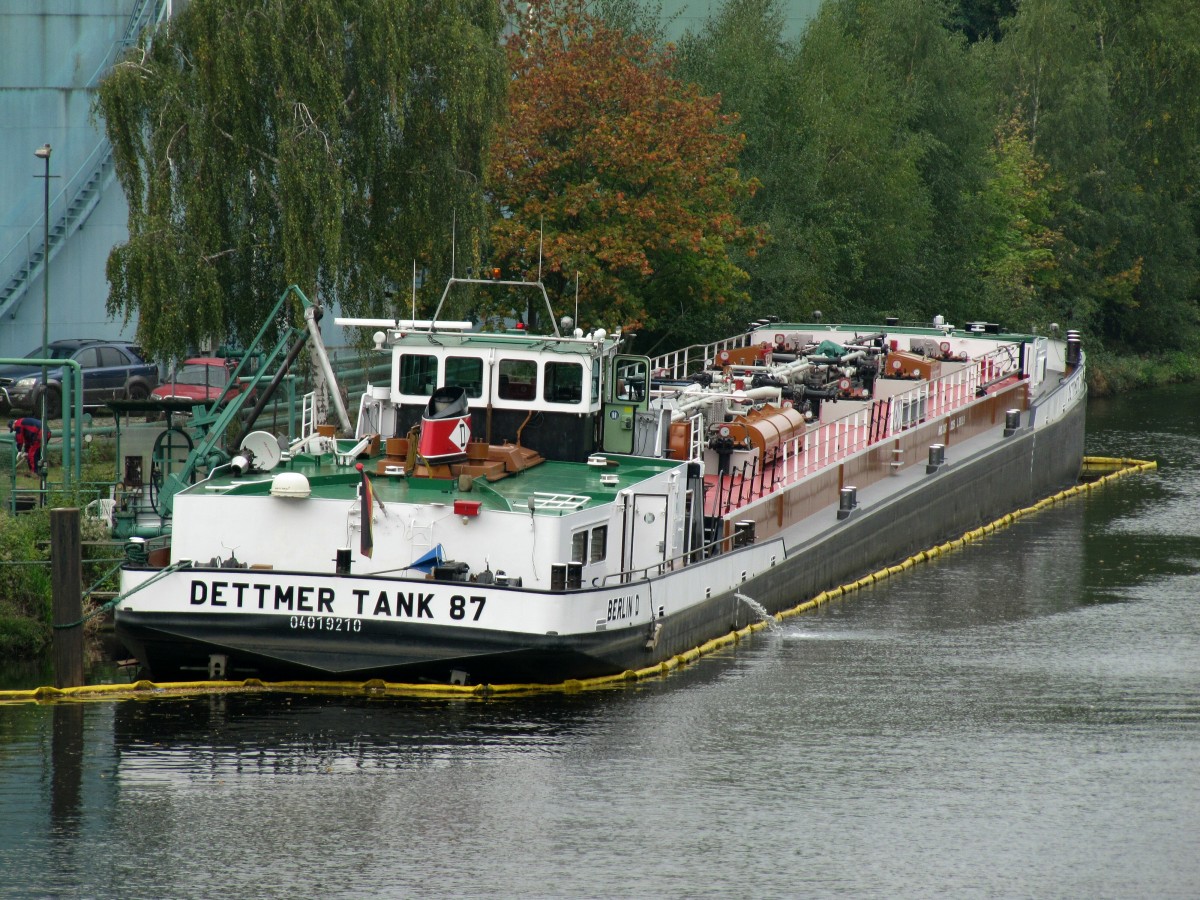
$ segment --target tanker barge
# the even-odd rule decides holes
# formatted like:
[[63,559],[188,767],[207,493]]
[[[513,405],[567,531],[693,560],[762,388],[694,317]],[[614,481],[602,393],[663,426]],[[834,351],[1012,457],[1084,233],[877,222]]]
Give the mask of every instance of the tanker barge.
[[435,317],[427,321],[341,320],[373,331],[376,350],[390,359],[390,380],[365,388],[350,435],[322,425],[288,446],[267,432],[250,432],[235,455],[174,492],[169,551],[132,556],[122,572],[122,599],[114,611],[117,633],[154,680],[257,677],[459,683],[558,682],[648,667],[753,621],[1040,499],[1076,481],[1082,461],[1086,386],[1080,339],[1008,333],[992,323],[864,326],[761,320],[728,339],[651,358],[628,352],[622,334],[574,328],[568,319],[543,333],[487,333]]

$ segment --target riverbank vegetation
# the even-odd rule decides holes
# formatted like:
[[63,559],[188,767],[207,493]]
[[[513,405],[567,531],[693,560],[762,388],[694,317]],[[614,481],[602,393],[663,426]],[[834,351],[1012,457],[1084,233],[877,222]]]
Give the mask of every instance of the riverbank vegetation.
[[[104,79],[97,102],[130,205],[130,238],[109,257],[110,312],[139,315],[139,341],[156,353],[179,353],[191,344],[250,338],[284,283],[293,282],[357,315],[429,314],[451,269],[451,229],[456,234],[456,274],[500,267],[506,277],[543,275],[559,312],[578,312],[579,324],[638,331],[642,351],[691,342],[758,315],[870,322],[892,315],[907,321],[993,321],[1015,330],[1080,329],[1095,355],[1098,388],[1196,375],[1200,131],[1200,20],[1186,0],[827,0],[797,38],[785,38],[783,0],[725,0],[700,29],[668,44],[658,4],[641,0],[485,0],[435,7],[396,0],[311,0],[299,15],[285,0],[194,0]],[[498,288],[473,298],[468,313],[527,319],[531,311]]]
[[[88,444],[88,456],[82,469],[83,482],[69,493],[51,489],[41,504],[40,480],[29,473],[11,448],[0,445],[0,656],[8,660],[33,658],[48,650],[52,641],[50,509],[72,506],[84,510],[90,501],[107,496],[113,475],[113,443],[102,439]],[[109,528],[93,517],[81,515],[82,588],[95,594],[85,601],[85,610],[94,608],[99,599],[117,589],[116,565],[123,552],[119,542],[109,541]],[[48,485],[62,485],[61,451],[54,445],[46,455]],[[14,493],[20,507],[31,506],[17,516],[9,514]],[[84,629],[90,636],[100,622],[94,618]]]

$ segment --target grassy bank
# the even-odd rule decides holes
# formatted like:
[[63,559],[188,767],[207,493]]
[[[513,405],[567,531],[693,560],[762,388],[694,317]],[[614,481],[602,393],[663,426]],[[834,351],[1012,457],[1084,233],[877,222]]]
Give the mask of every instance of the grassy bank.
[[[11,493],[36,501],[40,480],[26,469],[23,461],[18,461],[14,478],[12,445],[0,445],[0,656],[6,659],[35,659],[49,648],[52,636],[50,546],[50,509],[73,506],[82,509],[92,500],[106,494],[113,477],[114,446],[112,440],[96,439],[84,453],[83,486],[69,494],[53,489],[62,483],[62,455],[57,441],[53,442],[47,455],[49,492],[45,504],[15,516],[9,513]],[[81,519],[82,550],[84,559],[82,583],[85,590],[97,585],[121,553],[120,547],[108,542],[107,529],[100,523]],[[117,581],[114,573],[95,588],[99,591],[116,591]],[[51,422],[51,427],[57,435],[62,422]]]
[[1184,351],[1133,356],[1112,354],[1104,351],[1093,351],[1088,354],[1089,393],[1096,397],[1108,396],[1177,383],[1200,381],[1200,356]]

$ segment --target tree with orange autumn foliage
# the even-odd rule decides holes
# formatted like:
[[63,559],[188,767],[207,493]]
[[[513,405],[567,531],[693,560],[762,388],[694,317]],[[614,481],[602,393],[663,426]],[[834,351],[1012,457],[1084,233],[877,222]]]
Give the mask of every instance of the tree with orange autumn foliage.
[[[670,336],[673,343],[700,339],[744,315],[746,272],[733,260],[740,254],[752,255],[765,239],[762,229],[745,225],[736,213],[737,203],[754,192],[756,183],[742,179],[735,165],[745,138],[734,130],[735,118],[720,114],[720,102],[671,77],[672,56],[653,49],[645,39],[615,29],[587,12],[578,0],[546,0],[526,5],[508,42],[511,72],[508,118],[499,128],[491,147],[488,189],[499,213],[492,230],[493,262],[514,273],[536,276],[541,245],[543,279],[557,312],[574,314],[577,279],[579,324]],[[526,315],[525,306],[508,308],[497,298],[485,313]]]

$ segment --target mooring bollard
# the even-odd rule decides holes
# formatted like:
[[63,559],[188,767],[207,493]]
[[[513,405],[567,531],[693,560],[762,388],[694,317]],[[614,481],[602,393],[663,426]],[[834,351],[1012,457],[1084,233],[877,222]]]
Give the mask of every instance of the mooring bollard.
[[840,489],[839,494],[839,508],[837,512],[837,517],[839,521],[849,517],[858,506],[857,500],[856,487],[852,486],[847,486]]
[[1005,424],[1003,434],[1006,438],[1012,436],[1020,427],[1020,421],[1021,413],[1020,409],[1007,409],[1005,415]]
[[78,508],[51,509],[50,519],[51,533],[52,598],[54,631],[53,636],[53,649],[56,687],[61,688],[84,685],[83,656],[84,649],[82,620],[80,512]]
[[928,460],[926,468],[927,474],[932,474],[938,471],[945,463],[945,444],[931,444],[928,448]]

